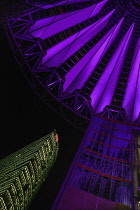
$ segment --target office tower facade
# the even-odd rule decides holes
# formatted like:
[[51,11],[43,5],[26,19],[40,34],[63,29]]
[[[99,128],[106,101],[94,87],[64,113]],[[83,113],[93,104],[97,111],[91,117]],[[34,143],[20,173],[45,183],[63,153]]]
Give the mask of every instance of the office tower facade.
[[23,210],[28,208],[32,200],[35,196],[43,182],[44,182],[46,177],[53,165],[56,159],[58,152],[58,136],[55,131],[41,138],[27,146],[8,156],[0,161],[0,210],[9,210],[16,209]]
[[[19,63],[23,67],[23,71],[29,82],[35,89],[38,95],[42,97],[54,110],[63,114],[70,120],[77,125],[82,127],[86,123],[90,121],[90,123],[63,186],[53,207],[62,209],[66,206],[70,208],[99,209],[105,208],[120,209],[137,209],[139,200],[139,185],[138,181],[139,173],[139,119],[140,108],[139,104],[140,100],[140,79],[139,75],[140,65],[140,0],[127,0],[123,1],[115,0],[75,0],[53,1],[29,0],[25,2],[31,6],[32,4],[32,10],[27,10],[22,14],[15,18],[9,19],[5,24],[10,42]],[[69,207],[74,203],[79,206]],[[76,196],[73,196],[75,191]]]

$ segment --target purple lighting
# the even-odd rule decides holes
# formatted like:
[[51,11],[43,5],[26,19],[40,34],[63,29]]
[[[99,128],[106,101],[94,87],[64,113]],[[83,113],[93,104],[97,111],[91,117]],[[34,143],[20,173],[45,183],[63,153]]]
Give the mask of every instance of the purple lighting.
[[137,43],[136,48],[135,54],[133,60],[133,64],[132,66],[130,75],[126,91],[125,99],[124,100],[123,107],[125,108],[127,116],[133,121],[136,120],[139,114],[140,110],[140,38]]
[[92,36],[98,32],[98,27],[97,29],[98,23],[99,22],[97,22],[80,31],[61,42],[53,47],[49,49],[48,50],[46,55],[43,59],[42,63],[46,62],[45,63],[45,65],[50,67],[53,66],[57,67],[63,62],[67,59],[88,41]]
[[[45,15],[40,18],[35,20],[35,24],[30,26],[24,35],[33,39],[39,37],[39,45],[42,55],[37,62],[38,66],[33,70],[38,79],[43,77],[40,75],[48,75],[49,68],[55,69],[55,74],[56,76],[55,82],[53,78],[54,74],[42,81],[46,81],[45,87],[49,87],[52,92],[54,87],[62,81],[60,85],[59,91],[57,96],[54,96],[59,100],[63,100],[71,110],[71,104],[75,104],[72,108],[87,118],[87,112],[90,119],[92,111],[91,105],[95,113],[103,112],[104,107],[111,104],[114,106],[120,107],[123,102],[124,91],[125,90],[121,89],[121,94],[116,93],[118,81],[123,71],[123,65],[125,61],[126,55],[131,42],[132,33],[135,28],[135,21],[132,22],[122,34],[124,24],[126,19],[123,15],[115,21],[114,25],[112,21],[116,13],[116,7],[108,13],[103,12],[103,8],[108,5],[108,1],[102,1],[98,4],[85,6],[85,0],[83,3],[84,7],[82,8],[77,5],[77,10],[69,9],[65,11],[63,7],[64,3],[69,7],[72,1],[62,1],[58,3],[55,3],[53,8],[48,9],[44,9],[44,12],[51,12],[51,15],[46,18]],[[66,97],[69,95],[75,101],[78,97],[77,106],[74,102],[68,102],[72,99]],[[32,56],[32,50],[28,50],[28,55],[26,52],[25,56]],[[63,6],[57,9],[58,14],[55,16],[57,5]],[[87,105],[85,105],[85,94],[87,95]],[[77,90],[81,91],[81,95],[77,94]],[[127,82],[127,77],[125,77],[125,85]],[[128,119],[132,119],[133,118],[127,115]],[[111,51],[112,45],[115,50]],[[116,50],[115,44],[119,47]],[[101,13],[101,18],[97,15]],[[132,106],[127,105],[128,109]],[[111,23],[113,25],[108,28]],[[58,79],[62,76],[62,80]]]
[[[105,54],[109,47],[112,43],[117,35],[123,20],[122,18],[121,21],[108,32],[92,49],[89,53],[87,53],[85,57],[80,61],[79,61],[77,65],[76,64],[72,70],[66,75],[66,79],[64,85],[64,91],[71,93],[72,92],[76,89],[80,89],[84,84],[88,78],[94,70],[96,66],[99,61],[103,56]],[[69,79],[71,79],[71,75],[73,75],[74,73],[75,78],[72,77],[72,80]],[[112,11],[110,14],[111,15],[106,15],[108,16],[112,15]],[[103,25],[101,21],[100,25],[103,26]],[[104,17],[103,20],[107,18],[105,17]],[[69,82],[72,81],[71,83]],[[79,71],[79,75],[78,73]]]
[[[131,161],[131,140],[132,136],[130,133],[131,125],[124,124],[119,122],[113,122],[106,118],[94,116],[92,119],[90,124],[80,146],[72,165],[68,173],[67,178],[67,182],[62,186],[62,190],[65,184],[65,189],[62,195],[60,190],[59,198],[56,202],[52,209],[54,210],[57,204],[57,209],[60,210],[63,205],[64,210],[68,205],[73,207],[74,210],[76,206],[85,206],[85,209],[87,209],[88,205],[85,200],[82,201],[78,196],[80,193],[80,191],[84,191],[84,197],[88,197],[87,198],[89,202],[90,195],[95,195],[91,198],[90,203],[93,209],[97,205],[99,210],[101,209],[100,205],[96,203],[94,196],[98,196],[99,203],[101,198],[107,199],[106,204],[109,209],[130,209],[131,203],[132,184]],[[72,199],[75,203],[75,198],[72,198],[72,194],[71,194],[74,189],[77,190],[77,201],[74,205],[69,203]],[[118,206],[116,207],[110,206],[114,204],[108,203],[113,200]],[[121,207],[118,203],[123,204]],[[71,188],[72,191],[68,190]],[[105,204],[105,201],[102,202]]]
[[29,32],[35,37],[39,37],[42,39],[46,39],[51,36],[52,36],[57,33],[66,29],[81,22],[87,20],[85,19],[91,18],[97,14],[102,8],[106,2],[105,0],[102,4],[102,1],[96,8],[96,5],[91,6],[87,8],[81,9],[82,10],[67,13],[61,14],[57,16],[51,17],[36,21],[36,22],[34,25],[30,27],[30,31]]
[[105,70],[101,78],[93,91],[91,95],[92,102],[92,106],[95,111],[96,109],[96,113],[97,113],[101,112],[106,105],[110,104],[110,102],[116,86],[120,73],[124,60],[128,47],[133,30],[134,25],[133,23],[121,41],[118,47],[110,61]]
[[17,61],[21,53],[26,66],[29,68],[29,72],[24,68],[25,75],[36,90],[38,95],[42,96],[43,100],[57,112],[80,128],[85,128],[85,123],[89,125],[72,164],[52,209],[52,210],[71,209],[94,209],[103,210],[106,206],[109,210],[120,209],[118,210],[130,209],[137,210],[139,199],[139,193],[137,190],[140,185],[139,178],[140,177],[139,170],[140,167],[139,158],[140,115],[140,38],[139,34],[140,30],[140,13],[136,5],[139,5],[138,0],[127,0],[123,1],[117,0],[100,1],[78,0],[61,0],[63,1],[51,0],[48,3],[44,0],[28,0],[33,7],[31,11],[28,10],[23,14],[18,17],[12,18],[7,22],[8,33],[11,33],[9,40],[14,40],[10,45],[16,47]]
[[59,5],[70,4],[79,3],[90,2],[90,0],[62,0],[61,2],[57,3],[55,3],[55,5]]

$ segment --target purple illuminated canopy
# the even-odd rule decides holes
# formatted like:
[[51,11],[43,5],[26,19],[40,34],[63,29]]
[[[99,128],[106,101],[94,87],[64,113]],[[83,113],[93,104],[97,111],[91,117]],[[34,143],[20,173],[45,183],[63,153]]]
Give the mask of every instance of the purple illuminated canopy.
[[[119,2],[114,0],[119,7],[115,7],[111,0],[107,0],[96,3],[86,0],[71,0],[48,3],[41,3],[39,0],[33,3],[37,6],[37,11],[29,13],[29,20],[23,16],[18,19],[11,20],[11,30],[18,46],[30,68],[32,73],[47,91],[66,107],[83,117],[89,119],[93,114],[97,114],[104,111],[105,107],[110,107],[110,111],[112,110],[116,111],[121,110],[123,115],[126,111],[126,117],[129,121],[133,121],[137,119],[140,111],[139,106],[139,46],[139,14],[137,9],[133,8],[133,1],[125,2]],[[123,13],[126,9],[129,13]],[[21,29],[15,31],[16,27]]]

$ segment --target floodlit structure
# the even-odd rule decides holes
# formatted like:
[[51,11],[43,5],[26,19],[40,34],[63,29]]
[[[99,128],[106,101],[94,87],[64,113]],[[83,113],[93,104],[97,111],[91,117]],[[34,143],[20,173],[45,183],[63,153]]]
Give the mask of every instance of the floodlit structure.
[[38,95],[56,111],[62,114],[69,120],[81,127],[89,123],[89,125],[66,179],[54,204],[53,209],[77,208],[90,209],[105,209],[138,209],[140,200],[139,168],[139,132],[140,128],[139,124],[140,120],[139,116],[140,110],[140,75],[140,0],[127,0],[123,1],[115,0],[62,0],[58,1],[32,0],[27,0],[25,4],[31,7],[14,18],[9,19],[6,23],[7,34],[18,61],[26,77],[30,83],[35,89]]
[[27,146],[8,156],[0,161],[0,210],[18,209],[22,210],[27,209],[30,204],[32,200],[35,196],[46,177],[53,165],[56,159],[58,151],[58,136],[54,131],[48,135],[41,138]]
[[137,209],[139,200],[139,193],[138,189],[139,183],[139,156],[138,152],[137,145],[139,141],[139,132],[137,126],[135,125],[109,119],[100,115],[96,115],[92,119],[81,144],[71,167],[63,184],[56,200],[52,209],[96,209],[100,210],[101,209],[112,210],[117,209],[121,210],[128,209]]

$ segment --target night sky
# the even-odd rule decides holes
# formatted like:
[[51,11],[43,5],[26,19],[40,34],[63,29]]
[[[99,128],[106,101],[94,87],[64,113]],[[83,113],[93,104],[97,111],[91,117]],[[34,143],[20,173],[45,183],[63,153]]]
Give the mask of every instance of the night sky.
[[1,123],[0,136],[0,158],[4,158],[6,156],[31,143],[41,137],[51,132],[56,129],[59,135],[59,152],[57,160],[45,182],[35,198],[32,203],[29,209],[33,210],[35,209],[39,209],[43,210],[50,209],[53,203],[62,183],[65,176],[79,145],[81,140],[83,136],[83,132],[64,120],[59,116],[58,116],[39,99],[35,92],[26,80],[14,58],[14,54],[11,49],[4,30],[1,24],[0,26],[0,60],[1,66],[0,70],[1,74],[0,79],[0,102],[1,108],[0,119]]

